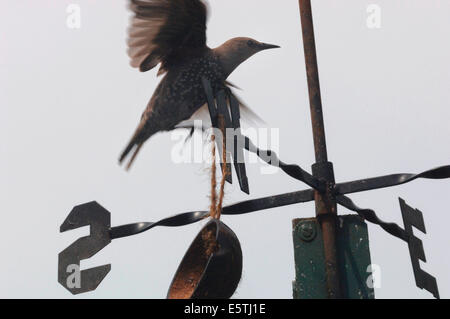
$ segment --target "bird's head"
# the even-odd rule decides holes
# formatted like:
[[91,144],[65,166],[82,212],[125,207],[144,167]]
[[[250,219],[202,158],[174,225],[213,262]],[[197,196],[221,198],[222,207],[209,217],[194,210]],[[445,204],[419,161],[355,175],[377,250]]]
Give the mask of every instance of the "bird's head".
[[250,38],[242,37],[238,37],[229,40],[214,50],[218,55],[227,76],[238,66],[243,62],[255,54],[259,52],[264,50],[276,48],[280,48],[279,46],[270,44],[263,43]]

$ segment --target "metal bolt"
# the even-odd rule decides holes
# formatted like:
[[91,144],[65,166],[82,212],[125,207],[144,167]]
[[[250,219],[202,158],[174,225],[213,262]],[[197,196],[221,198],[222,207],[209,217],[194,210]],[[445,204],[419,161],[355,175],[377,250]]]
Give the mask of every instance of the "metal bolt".
[[303,223],[298,226],[299,228],[299,235],[302,240],[308,242],[312,241],[316,236],[317,233],[315,223],[309,222],[305,223]]

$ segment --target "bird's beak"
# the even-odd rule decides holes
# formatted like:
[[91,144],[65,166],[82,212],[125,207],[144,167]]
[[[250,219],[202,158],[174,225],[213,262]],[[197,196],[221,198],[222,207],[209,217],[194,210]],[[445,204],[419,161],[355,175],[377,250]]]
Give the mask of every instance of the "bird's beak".
[[272,49],[276,48],[280,48],[280,46],[271,44],[262,43],[260,44],[261,50]]

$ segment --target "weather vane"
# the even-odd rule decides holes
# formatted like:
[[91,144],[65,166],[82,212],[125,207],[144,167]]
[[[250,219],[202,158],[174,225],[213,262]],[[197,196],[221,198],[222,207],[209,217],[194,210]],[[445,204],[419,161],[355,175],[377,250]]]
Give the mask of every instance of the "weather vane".
[[[341,183],[335,182],[332,162],[328,160],[325,135],[311,6],[310,0],[299,0],[316,162],[312,166],[312,175],[298,165],[283,163],[273,151],[260,149],[240,132],[240,104],[222,78],[218,86],[216,75],[204,71],[212,62],[203,57],[192,71],[194,77],[176,79],[170,86],[178,89],[163,89],[166,84],[160,84],[143,116],[137,131],[122,156],[122,161],[133,149],[135,155],[147,138],[157,131],[177,128],[196,128],[190,123],[178,123],[196,111],[189,107],[205,100],[213,127],[224,133],[223,139],[215,138],[222,160],[222,177],[231,182],[231,167],[233,163],[241,190],[249,194],[249,185],[243,160],[244,149],[257,155],[268,164],[279,167],[286,174],[308,185],[309,189],[239,202],[219,209],[219,215],[239,215],[294,204],[315,201],[316,217],[293,220],[293,236],[296,276],[293,286],[293,298],[374,298],[373,287],[364,280],[367,267],[371,265],[366,221],[379,225],[387,232],[408,244],[416,285],[439,298],[436,279],[420,268],[419,260],[426,261],[422,241],[413,234],[413,227],[425,234],[425,225],[422,212],[411,207],[401,198],[400,205],[404,227],[380,220],[373,210],[358,207],[347,195],[348,194],[404,184],[420,178],[431,179],[450,179],[450,165],[437,168],[418,174],[395,174]],[[111,227],[111,214],[97,202],[91,202],[74,207],[60,228],[61,232],[91,225],[90,235],[79,239],[59,254],[58,282],[75,295],[94,290],[109,273],[112,265],[104,265],[80,271],[80,261],[92,257],[113,240],[142,233],[158,226],[177,227],[194,223],[211,216],[211,211],[195,211],[183,213],[154,222],[143,222]],[[232,296],[240,280],[242,269],[242,251],[236,234],[218,218],[212,218],[193,241],[182,261],[168,291],[167,298],[228,298]],[[145,71],[162,62],[162,72],[169,71],[162,83],[170,81],[170,68],[176,67],[180,52],[169,50],[166,37],[145,33],[146,27],[154,27],[159,15],[177,9],[164,1],[152,0],[134,0],[130,6],[136,15],[131,29],[130,46],[137,50],[132,56],[134,65]],[[179,39],[173,33],[168,43],[208,55],[203,36],[205,30],[206,10],[201,1],[172,1],[185,8],[190,19],[186,20],[191,27],[187,38]],[[247,46],[243,52],[249,56],[267,45],[251,40],[243,42],[240,38],[220,50],[224,54],[234,51],[236,47]],[[177,115],[171,118],[160,102],[171,99],[183,101]],[[337,204],[357,213],[357,215],[337,215]],[[140,39],[142,35],[156,37],[154,46],[147,46]],[[153,116],[159,116],[164,126],[150,129]],[[232,59],[230,71],[245,59],[238,57],[239,63]],[[183,88],[195,95],[183,96]],[[162,31],[166,25],[157,25]],[[233,131],[231,137],[224,131]],[[165,20],[170,24],[177,21]],[[132,28],[144,28],[138,31]]]

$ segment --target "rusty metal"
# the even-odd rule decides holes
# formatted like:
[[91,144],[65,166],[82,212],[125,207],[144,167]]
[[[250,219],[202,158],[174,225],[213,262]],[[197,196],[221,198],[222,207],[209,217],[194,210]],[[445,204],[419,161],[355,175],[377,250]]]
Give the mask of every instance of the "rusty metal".
[[240,280],[242,272],[242,253],[240,244],[238,239],[234,232],[220,220],[212,219],[199,233],[190,246],[178,268],[170,286],[167,299],[205,299],[230,298],[234,293]]
[[316,162],[322,163],[328,161],[327,154],[324,125],[319,77],[315,41],[311,4],[310,0],[299,0],[304,50],[305,58],[308,87],[310,106],[312,124],[314,143]]
[[[143,222],[119,226],[110,228],[110,213],[96,202],[91,202],[83,205],[79,205],[74,208],[61,226],[61,232],[66,231],[87,225],[91,225],[91,235],[80,239],[60,253],[58,281],[73,293],[80,293],[94,290],[111,269],[110,265],[102,266],[81,271],[81,288],[73,289],[67,286],[67,280],[70,275],[67,271],[67,266],[73,264],[79,266],[80,260],[91,257],[114,239],[135,235],[149,230],[157,226],[176,227],[187,225],[203,220],[210,215],[208,211],[196,211],[179,214],[156,222]],[[423,272],[417,265],[417,256],[424,256],[423,249],[419,251],[416,237],[406,228],[411,229],[410,224],[422,231],[425,231],[421,223],[413,223],[417,219],[405,217],[405,229],[394,223],[385,222],[378,218],[373,210],[360,208],[354,204],[352,200],[346,196],[337,194],[336,201],[341,205],[357,213],[366,220],[380,226],[390,234],[407,242],[410,249],[411,257],[418,287],[429,291],[438,297],[438,291],[433,284],[433,277]],[[317,195],[316,189],[308,189],[306,190],[293,192],[244,201],[224,207],[222,214],[227,215],[240,215],[277,207],[312,201]],[[407,183],[419,178],[438,179],[449,178],[450,166],[443,166],[418,174],[396,174],[368,180],[377,180],[373,187],[382,183],[393,185],[394,176],[399,184]],[[301,181],[307,173],[299,167],[295,169],[295,165],[288,165],[284,172]],[[325,196],[332,197],[336,195],[333,191],[332,184],[328,184]],[[402,206],[402,213],[410,209],[405,210],[406,204]],[[356,181],[356,187],[360,187],[361,181]],[[331,209],[326,205],[323,210]]]
[[[313,176],[326,182],[332,191],[334,184],[334,176],[332,164],[328,162],[321,96],[314,31],[311,4],[311,0],[299,0],[300,11],[307,78],[314,143],[316,163],[313,167]],[[336,238],[337,207],[336,203],[331,195],[331,191],[322,192],[316,191],[316,214],[320,222],[322,230],[324,247],[328,292],[329,298],[341,298],[341,293],[340,280],[338,264],[338,256]]]
[[[417,265],[417,258],[424,257],[423,246],[421,251],[417,248],[418,243],[413,234],[411,225],[422,231],[421,225],[417,226],[411,221],[405,220],[405,230],[396,224],[382,221],[373,210],[360,208],[344,194],[359,192],[405,184],[419,178],[438,179],[450,178],[450,166],[443,166],[417,174],[396,174],[335,184],[333,165],[327,159],[321,102],[312,25],[310,1],[300,1],[305,43],[305,57],[307,64],[308,81],[316,160],[311,174],[297,165],[285,163],[279,159],[276,153],[270,150],[262,150],[255,146],[249,138],[240,134],[234,135],[234,155],[234,164],[241,189],[248,194],[248,184],[245,168],[245,163],[240,161],[244,149],[255,154],[268,164],[279,168],[289,176],[309,185],[311,189],[244,201],[223,208],[222,215],[239,215],[277,207],[316,200],[316,216],[321,226],[320,234],[323,240],[328,289],[327,293],[329,298],[343,297],[340,284],[338,269],[339,253],[336,248],[336,231],[337,203],[357,213],[367,221],[377,224],[389,233],[407,242],[409,246],[417,286],[430,292],[439,297],[435,278],[424,272]],[[119,226],[110,228],[109,212],[95,202],[76,206],[61,227],[61,232],[91,224],[91,235],[80,239],[60,253],[58,281],[73,293],[78,293],[94,290],[111,269],[110,264],[81,271],[81,287],[74,289],[67,286],[68,273],[66,268],[70,265],[79,266],[80,259],[86,259],[91,257],[114,239],[135,235],[149,230],[157,226],[176,227],[191,224],[202,220],[209,216],[209,211],[194,211],[180,214],[154,222],[143,222]],[[213,93],[210,83],[206,80],[204,85],[213,126],[217,126],[218,115],[224,115],[228,127],[239,130],[239,104],[230,91],[225,88]],[[404,204],[401,212],[409,211]],[[203,296],[199,291],[197,295],[192,292],[192,296]],[[227,98],[229,103],[230,113],[227,108]],[[214,96],[218,97],[216,107]],[[306,231],[305,238],[311,235]],[[186,124],[185,128],[194,128]],[[209,288],[205,291],[215,291]]]
[[[246,136],[240,136],[240,145],[249,151],[255,153],[271,165],[277,166],[288,175],[311,186],[313,188],[304,190],[249,200],[230,205],[223,208],[222,215],[237,215],[250,213],[267,209],[317,200],[318,195],[326,200],[318,200],[318,212],[335,211],[335,200],[341,205],[357,213],[366,220],[381,226],[384,230],[408,243],[411,253],[415,275],[419,275],[416,285],[431,292],[436,296],[438,292],[433,286],[431,280],[418,269],[414,263],[416,259],[415,237],[396,224],[382,221],[373,210],[360,208],[355,205],[351,199],[341,194],[399,185],[410,182],[419,178],[434,179],[450,178],[450,166],[443,166],[417,174],[395,174],[333,185],[332,163],[318,163],[313,165],[313,175],[325,176],[325,180],[320,180],[307,172],[297,165],[283,163],[275,153],[269,150],[265,151],[259,149]],[[59,282],[73,293],[80,293],[94,290],[111,269],[110,265],[102,266],[81,271],[81,288],[73,289],[67,286],[67,279],[70,275],[67,271],[67,266],[71,264],[79,265],[80,260],[91,257],[114,239],[135,235],[149,230],[157,226],[178,227],[198,222],[209,216],[209,211],[194,211],[180,214],[154,222],[142,222],[118,226],[110,228],[110,213],[94,201],[86,204],[76,206],[61,226],[61,232],[66,231],[87,225],[91,225],[91,235],[80,239],[60,253],[59,264]],[[319,218],[322,222],[322,229],[330,233],[324,218],[329,214],[323,214]],[[333,271],[334,265],[328,264],[328,272]],[[324,240],[330,240],[324,234]],[[264,158],[263,153],[270,155]],[[89,240],[89,244],[82,244]]]

